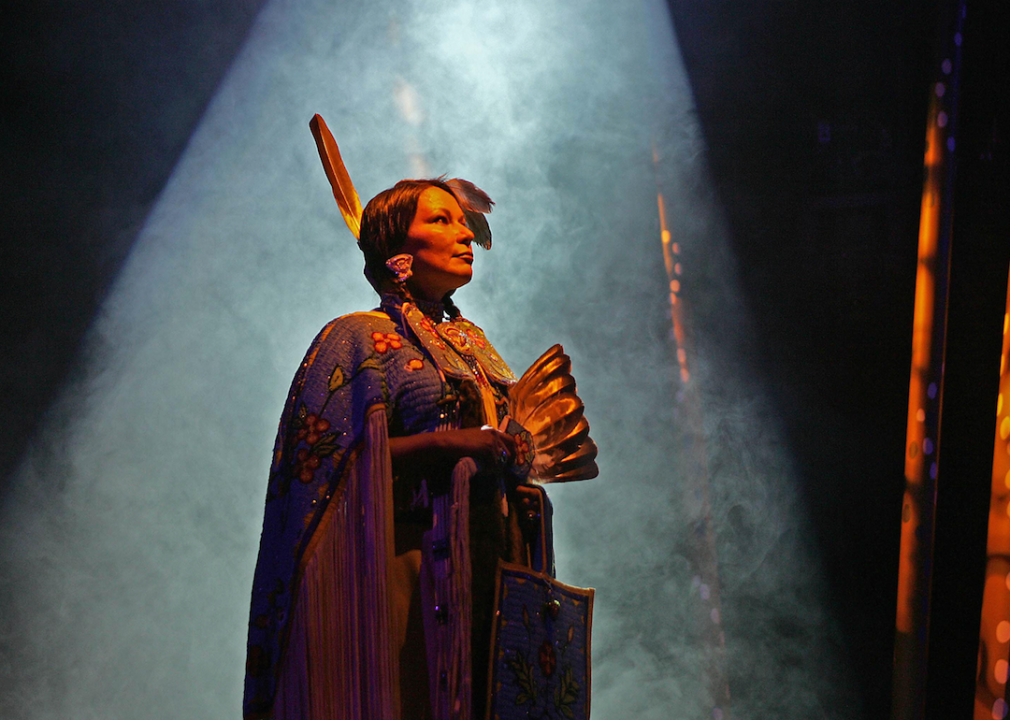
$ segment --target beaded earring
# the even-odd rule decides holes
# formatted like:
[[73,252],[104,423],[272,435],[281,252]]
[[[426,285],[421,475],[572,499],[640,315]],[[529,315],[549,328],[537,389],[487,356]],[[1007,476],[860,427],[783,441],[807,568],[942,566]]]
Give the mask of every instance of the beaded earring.
[[409,254],[403,253],[394,256],[388,259],[385,264],[387,268],[394,274],[396,283],[402,286],[412,275],[412,266],[413,256]]

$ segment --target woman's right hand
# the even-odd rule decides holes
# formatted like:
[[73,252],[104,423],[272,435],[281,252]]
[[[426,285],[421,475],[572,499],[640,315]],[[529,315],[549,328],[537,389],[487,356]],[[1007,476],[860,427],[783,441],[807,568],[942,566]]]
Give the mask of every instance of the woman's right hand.
[[464,457],[470,457],[484,466],[505,466],[515,457],[515,445],[512,436],[493,428],[468,428],[433,432],[389,439],[393,462],[410,461],[428,463],[440,461],[448,461],[454,463]]
[[446,431],[435,433],[445,445],[445,452],[453,461],[464,457],[470,457],[481,464],[505,466],[515,457],[515,445],[512,436],[493,428],[471,428]]

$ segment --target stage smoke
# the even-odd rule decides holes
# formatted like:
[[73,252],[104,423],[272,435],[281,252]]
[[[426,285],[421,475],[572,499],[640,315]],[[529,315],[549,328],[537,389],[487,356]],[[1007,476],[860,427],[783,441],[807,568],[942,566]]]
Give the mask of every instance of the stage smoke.
[[721,614],[733,715],[738,718],[853,717],[831,619],[822,608],[822,587],[772,398],[747,366],[748,316],[734,287],[737,272],[705,164],[705,150],[666,8],[659,0],[625,3],[522,0],[336,3],[319,0],[275,0],[264,9],[148,219],[87,340],[80,376],[65,388],[7,493],[0,523],[4,655],[0,669],[0,716],[28,720],[237,717],[240,711],[249,598],[273,439],[289,383],[314,333],[333,317],[377,304],[362,274],[363,261],[333,202],[307,123],[315,112],[325,116],[361,195],[366,199],[405,176],[446,174],[471,179],[495,198],[493,251],[477,251],[474,281],[455,296],[462,313],[483,327],[517,374],[555,341],[568,351],[600,452],[598,480],[553,489],[559,579],[597,589],[593,644],[593,718],[712,717],[705,675],[684,493],[683,423],[656,204],[657,183],[667,197],[670,228],[683,249],[684,299],[690,309],[694,378],[702,400],[712,514],[722,591]]

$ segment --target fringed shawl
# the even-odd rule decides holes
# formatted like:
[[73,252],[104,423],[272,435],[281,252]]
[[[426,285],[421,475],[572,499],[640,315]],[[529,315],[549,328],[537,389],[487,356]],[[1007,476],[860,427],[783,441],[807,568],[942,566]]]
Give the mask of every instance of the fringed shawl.
[[364,436],[358,456],[348,464],[344,480],[328,506],[314,536],[304,554],[288,640],[280,665],[273,707],[275,720],[315,720],[343,718],[371,718],[391,720],[399,716],[398,676],[388,589],[388,572],[393,550],[392,480],[384,407],[376,404],[367,413]]
[[[407,434],[444,427],[445,367],[441,353],[453,357],[457,336],[439,337],[414,307],[409,322],[384,303],[385,312],[359,313],[334,320],[317,336],[292,384],[275,447],[251,605],[244,707],[245,720],[397,720],[400,706],[397,652],[389,590],[393,552],[393,479],[388,440],[389,423],[397,407],[397,421]],[[469,508],[469,480],[477,470],[472,460],[463,459],[453,473],[451,494],[434,499],[432,529],[425,534],[421,587],[432,705],[436,718],[468,720],[471,714]],[[461,335],[480,346],[479,366],[496,381],[515,379],[476,326],[461,320]],[[447,373],[466,383],[470,368],[459,363]]]
[[[403,343],[389,317],[382,313],[359,313],[333,321],[323,329],[312,344],[294,380],[279,428],[268,488],[262,534],[251,603],[244,704],[245,718],[274,718],[275,698],[283,697],[284,704],[334,701],[356,712],[348,717],[394,718],[397,681],[391,643],[387,577],[392,547],[392,489],[386,406],[393,403],[386,375],[395,374],[390,364],[422,361],[422,353]],[[314,661],[298,683],[286,670],[288,658],[301,657],[306,652]],[[307,706],[299,718],[336,717]],[[331,678],[320,685],[314,681],[321,672]]]

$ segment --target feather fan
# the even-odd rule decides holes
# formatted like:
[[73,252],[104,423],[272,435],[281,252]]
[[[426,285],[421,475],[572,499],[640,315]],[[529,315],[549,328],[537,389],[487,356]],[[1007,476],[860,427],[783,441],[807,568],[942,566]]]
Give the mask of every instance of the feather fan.
[[590,479],[599,475],[596,463],[597,447],[589,435],[589,424],[584,415],[584,406],[576,391],[575,381],[571,374],[571,360],[557,343],[541,356],[509,391],[512,417],[530,432],[534,440],[536,450],[530,476],[543,483]]
[[359,197],[343,162],[335,139],[321,116],[317,113],[310,122],[310,127],[313,134],[322,163],[340,211],[348,227],[355,238],[359,238],[362,213],[363,212]]

